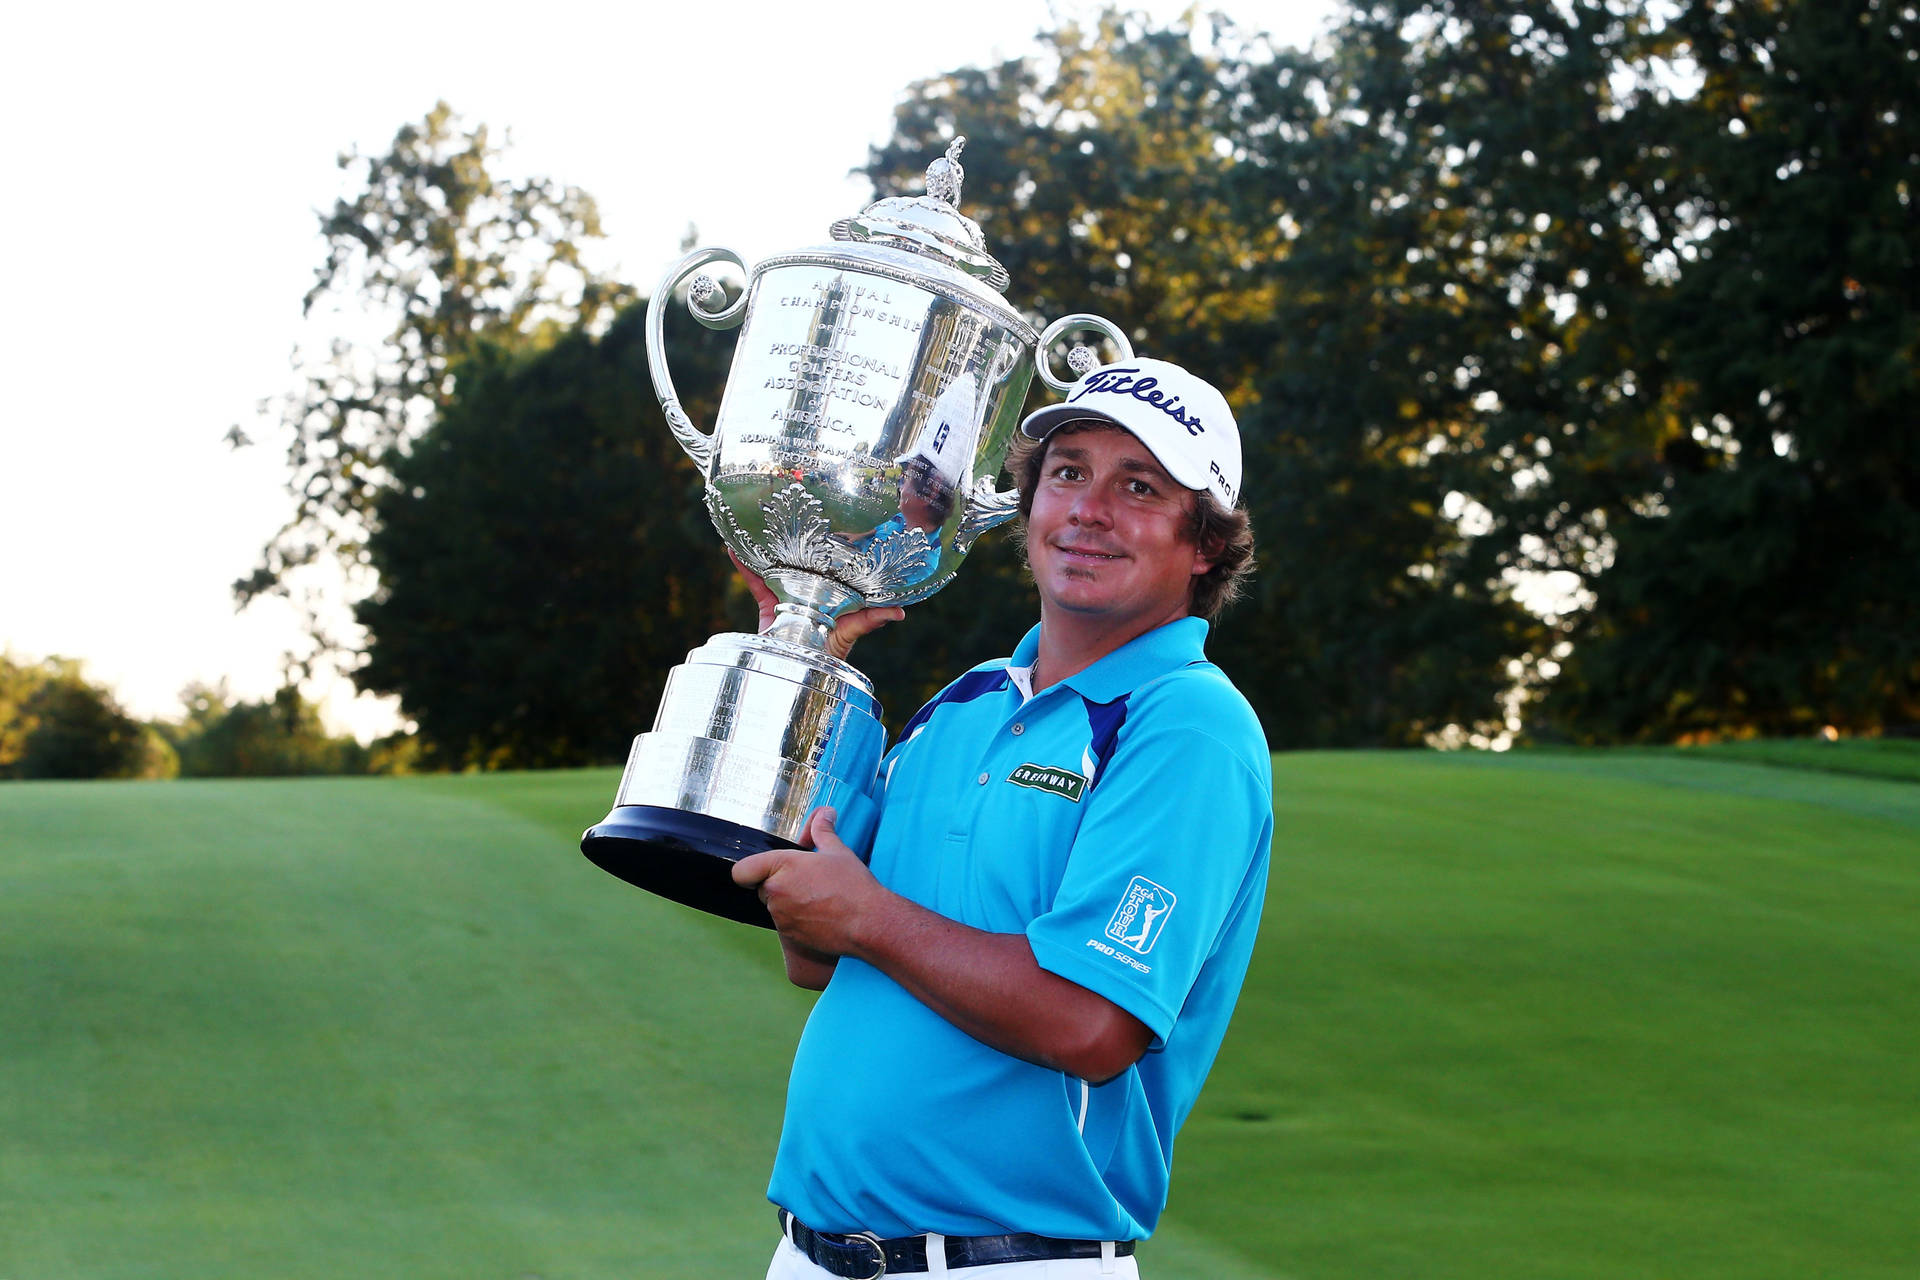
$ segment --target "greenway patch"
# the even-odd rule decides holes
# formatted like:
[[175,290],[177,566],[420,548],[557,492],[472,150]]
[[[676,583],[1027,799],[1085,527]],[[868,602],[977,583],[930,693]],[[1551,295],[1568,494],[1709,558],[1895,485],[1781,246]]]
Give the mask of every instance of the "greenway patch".
[[1075,803],[1079,802],[1087,783],[1086,777],[1079,773],[1056,767],[1027,763],[1017,766],[1006,780],[1015,785],[1047,792],[1061,796]]

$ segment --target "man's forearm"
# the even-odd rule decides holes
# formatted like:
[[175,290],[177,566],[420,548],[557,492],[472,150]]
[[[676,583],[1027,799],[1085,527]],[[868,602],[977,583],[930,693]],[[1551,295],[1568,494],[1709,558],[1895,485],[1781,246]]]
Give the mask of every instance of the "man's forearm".
[[807,834],[815,849],[770,850],[741,859],[732,869],[736,883],[756,886],[780,932],[792,979],[805,987],[822,974],[815,964],[826,956],[854,956],[878,968],[945,1019],[983,1043],[1014,1056],[1098,1083],[1120,1074],[1144,1053],[1152,1037],[1145,1025],[1102,996],[1040,968],[1024,935],[988,933],[934,913],[884,887],[833,831],[834,811],[824,808],[811,815]]
[[1152,1037],[1145,1025],[1100,995],[1040,967],[1024,934],[993,934],[958,923],[890,893],[863,920],[851,953],[882,971],[941,1016],[976,1039],[1013,1056],[1098,1083],[1120,1074],[1143,1054]]
[[796,986],[815,991],[823,990],[833,974],[837,958],[796,942],[782,934],[780,938],[786,973],[790,982]]

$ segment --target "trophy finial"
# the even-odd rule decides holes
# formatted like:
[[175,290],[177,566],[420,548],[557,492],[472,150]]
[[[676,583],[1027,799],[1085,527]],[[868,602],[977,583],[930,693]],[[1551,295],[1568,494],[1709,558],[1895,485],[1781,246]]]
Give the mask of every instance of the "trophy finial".
[[966,141],[965,135],[958,135],[951,143],[943,156],[932,161],[926,169],[926,186],[927,194],[957,208],[960,202],[964,171],[958,159]]
[[876,243],[936,260],[985,282],[993,291],[1004,292],[1010,282],[1005,268],[987,252],[981,227],[958,210],[964,173],[958,160],[967,138],[956,135],[943,154],[926,166],[926,195],[896,196],[877,200],[856,217],[841,219],[830,230],[834,240]]

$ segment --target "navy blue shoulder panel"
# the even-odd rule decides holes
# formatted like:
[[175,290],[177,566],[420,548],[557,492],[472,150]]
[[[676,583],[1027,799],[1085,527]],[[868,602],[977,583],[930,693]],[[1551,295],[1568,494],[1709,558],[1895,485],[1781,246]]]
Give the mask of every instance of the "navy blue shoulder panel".
[[919,709],[903,727],[897,737],[896,742],[904,742],[926,723],[937,707],[945,703],[964,703],[1009,687],[1010,679],[1004,668],[968,672]]
[[[1094,764],[1093,774],[1088,781],[1088,789],[1097,783],[1116,748],[1118,735],[1127,718],[1130,692],[1108,703],[1084,702],[1091,733],[1090,751]],[[1190,667],[1204,664],[1205,658],[1184,665]]]
[[1097,783],[1114,751],[1118,734],[1127,717],[1130,693],[1107,703],[1085,702],[1091,733],[1090,751],[1094,762],[1093,772],[1088,782],[1089,789]]

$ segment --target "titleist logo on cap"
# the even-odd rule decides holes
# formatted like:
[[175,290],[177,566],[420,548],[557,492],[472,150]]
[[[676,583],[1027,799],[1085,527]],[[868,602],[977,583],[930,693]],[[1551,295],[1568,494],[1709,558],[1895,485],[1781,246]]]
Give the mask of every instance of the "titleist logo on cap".
[[1085,376],[1068,401],[1076,403],[1091,395],[1106,394],[1125,395],[1157,408],[1185,427],[1190,435],[1201,435],[1205,429],[1199,418],[1181,404],[1178,395],[1169,395],[1160,391],[1158,379],[1150,375],[1141,377],[1139,368],[1110,367],[1097,370]]

